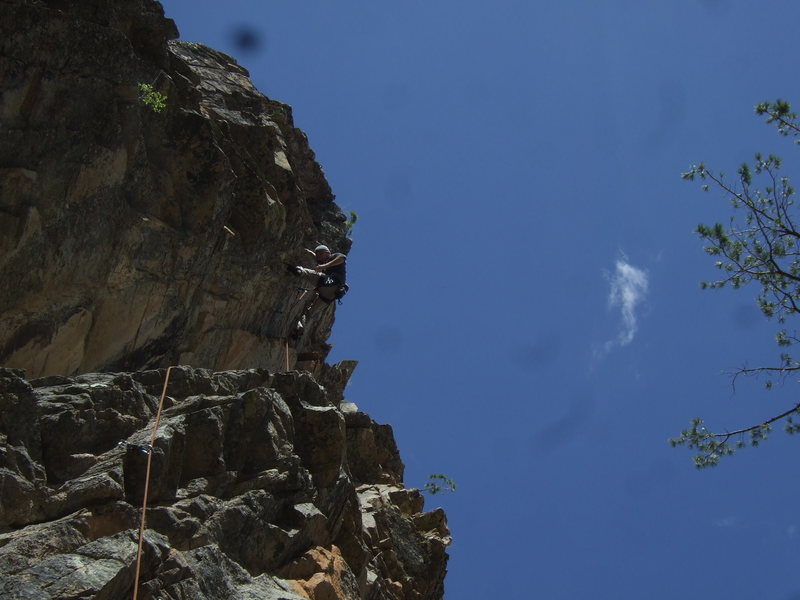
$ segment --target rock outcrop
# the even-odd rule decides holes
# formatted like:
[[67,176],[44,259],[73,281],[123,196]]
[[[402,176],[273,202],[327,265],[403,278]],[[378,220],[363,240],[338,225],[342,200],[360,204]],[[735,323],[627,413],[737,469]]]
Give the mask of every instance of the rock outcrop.
[[[342,396],[356,363],[325,364],[336,306],[317,303],[300,338],[289,336],[302,308],[298,282],[284,267],[308,260],[302,248],[324,243],[345,254],[350,249],[346,221],[303,133],[294,126],[290,107],[259,94],[235,59],[198,44],[177,41],[177,29],[155,0],[4,0],[0,5],[0,366],[0,598],[17,599],[129,599],[136,584],[140,599],[437,600],[442,597],[449,533],[442,510],[425,512],[419,491],[403,487],[403,467],[390,426],[376,424]],[[168,98],[161,112],[147,104],[140,83]],[[139,535],[144,497],[148,500],[143,537]],[[166,373],[170,373],[163,409],[159,410]]]
[[139,597],[183,600],[260,598],[265,599],[441,599],[449,534],[442,509],[425,513],[420,492],[402,487],[403,468],[390,427],[378,425],[343,399],[342,390],[353,364],[323,367],[319,382],[306,372],[234,371],[219,373],[188,368],[172,369],[155,441],[148,451],[165,377],[165,370],[24,380],[18,371],[0,368],[0,597],[5,599],[130,598],[135,574],[140,510],[144,494],[149,450],[152,462],[146,528],[141,559]]
[[[334,308],[317,307],[301,342],[287,350],[284,340],[298,311],[299,282],[286,275],[284,262],[303,263],[303,248],[324,243],[345,254],[349,248],[344,217],[303,133],[294,126],[290,107],[265,97],[254,88],[246,71],[230,57],[198,44],[176,41],[177,29],[153,0],[85,0],[81,2],[5,0],[0,11],[0,364],[25,369],[31,377],[105,370],[132,370],[186,363],[216,370],[258,367],[276,369],[301,357],[325,358]],[[156,113],[141,100],[140,82],[167,96],[166,109]]]

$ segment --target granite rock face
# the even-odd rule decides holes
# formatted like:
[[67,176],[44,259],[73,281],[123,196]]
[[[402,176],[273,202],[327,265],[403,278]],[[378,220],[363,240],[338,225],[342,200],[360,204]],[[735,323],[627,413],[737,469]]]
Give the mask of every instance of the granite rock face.
[[[290,108],[259,93],[234,59],[198,44],[177,41],[177,28],[155,0],[3,0],[0,4],[0,596],[4,599],[129,599],[137,580],[139,599],[436,600],[442,597],[449,533],[442,510],[424,511],[421,493],[403,486],[403,467],[390,426],[377,424],[342,396],[356,363],[325,364],[335,305],[315,304],[300,338],[289,336],[304,304],[298,300],[304,285],[285,270],[285,263],[308,265],[305,249],[321,243],[348,253],[347,223],[303,133],[294,126]],[[140,83],[167,97],[160,113],[146,105]],[[139,529],[146,487],[148,504],[140,553]]]
[[27,382],[19,371],[0,368],[0,595],[4,598],[131,598],[138,544],[138,530],[148,457],[152,459],[138,598],[201,599],[239,598],[310,599],[441,599],[450,535],[441,509],[424,513],[421,493],[402,486],[403,467],[390,428],[379,425],[344,401],[341,392],[353,365],[324,366],[319,381],[306,372],[233,371],[217,373],[183,367],[171,369],[164,405],[152,450],[148,450],[167,370],[47,377]]
[[[301,249],[323,243],[342,253],[350,249],[344,217],[303,133],[294,126],[290,107],[262,96],[233,58],[198,44],[175,41],[177,28],[154,0],[5,0],[0,7],[0,318],[0,365],[25,369],[29,376],[143,369],[182,363],[217,370],[294,366],[298,355],[324,360],[335,307],[317,304],[301,341],[287,348],[285,339],[303,305],[297,303],[301,282],[286,274],[284,263],[301,264],[311,258]],[[167,96],[166,109],[156,113],[141,100],[140,82]]]

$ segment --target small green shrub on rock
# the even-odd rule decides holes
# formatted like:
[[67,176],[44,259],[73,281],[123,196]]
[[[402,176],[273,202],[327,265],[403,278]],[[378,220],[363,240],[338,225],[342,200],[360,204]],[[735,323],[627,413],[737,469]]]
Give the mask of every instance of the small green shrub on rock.
[[156,91],[151,84],[139,83],[138,85],[140,101],[154,112],[159,114],[166,106],[167,96]]

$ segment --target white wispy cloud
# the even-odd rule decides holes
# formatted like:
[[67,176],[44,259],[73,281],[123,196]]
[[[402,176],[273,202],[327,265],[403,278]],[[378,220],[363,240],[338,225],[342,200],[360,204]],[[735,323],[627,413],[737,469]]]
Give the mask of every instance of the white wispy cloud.
[[738,516],[730,516],[719,517],[714,520],[714,525],[719,528],[728,529],[740,529],[744,527],[742,520]]
[[616,261],[615,272],[608,277],[610,284],[610,290],[608,298],[608,306],[613,309],[619,309],[620,315],[620,328],[616,337],[605,344],[604,351],[607,352],[616,346],[620,347],[625,346],[632,342],[638,329],[637,309],[646,298],[648,291],[648,277],[647,272],[634,266],[623,256]]

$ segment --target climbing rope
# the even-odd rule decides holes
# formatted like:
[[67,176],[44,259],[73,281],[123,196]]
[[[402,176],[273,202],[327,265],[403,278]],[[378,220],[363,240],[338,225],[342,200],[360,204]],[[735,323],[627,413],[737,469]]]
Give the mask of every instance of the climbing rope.
[[163,406],[166,395],[169,380],[173,366],[170,366],[166,372],[163,388],[157,411],[154,425],[151,436],[150,444],[145,447],[133,444],[128,445],[135,446],[148,455],[147,462],[140,525],[133,594],[132,599],[137,600],[138,596],[138,592],[145,527],[145,519],[147,506],[153,449],[155,443]]

